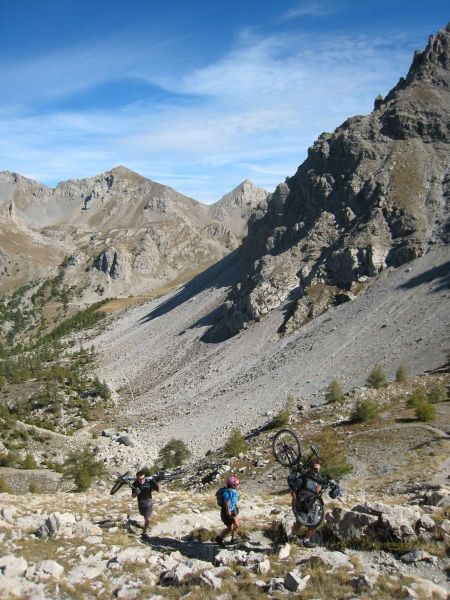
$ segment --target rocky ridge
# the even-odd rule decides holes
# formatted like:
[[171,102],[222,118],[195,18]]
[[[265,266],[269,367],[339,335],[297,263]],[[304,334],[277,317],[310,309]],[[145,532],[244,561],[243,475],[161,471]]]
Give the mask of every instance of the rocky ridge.
[[399,82],[385,98],[377,98],[374,111],[369,115],[350,118],[331,134],[323,133],[309,150],[307,159],[298,169],[296,174],[278,187],[269,200],[267,211],[251,216],[248,235],[243,244],[241,255],[246,267],[246,273],[232,291],[222,310],[223,318],[215,328],[233,334],[279,307],[285,306],[287,313],[280,332],[291,331],[323,312],[331,305],[351,299],[363,289],[365,281],[388,267],[397,267],[423,254],[431,243],[448,244],[450,183],[449,168],[450,122],[450,25],[430,38],[425,51],[416,53],[407,77]]
[[[2,288],[7,289],[30,280],[28,272],[32,271],[34,276],[46,277],[53,272],[65,256],[70,256],[73,268],[67,279],[86,289],[86,300],[101,296],[131,295],[149,291],[176,279],[179,275],[206,267],[237,247],[246,231],[248,218],[255,206],[267,198],[268,193],[246,181],[212,206],[205,205],[121,166],[89,179],[63,181],[53,189],[14,173],[0,172],[0,250],[6,271],[0,282]],[[44,270],[39,262],[39,255],[48,256]]]

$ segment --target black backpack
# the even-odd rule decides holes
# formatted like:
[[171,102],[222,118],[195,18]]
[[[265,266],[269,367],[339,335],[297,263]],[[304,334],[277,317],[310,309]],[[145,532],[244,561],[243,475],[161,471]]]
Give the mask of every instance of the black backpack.
[[223,508],[225,504],[224,495],[224,491],[228,488],[224,487],[222,487],[218,489],[216,493],[216,497],[217,505],[222,508]]

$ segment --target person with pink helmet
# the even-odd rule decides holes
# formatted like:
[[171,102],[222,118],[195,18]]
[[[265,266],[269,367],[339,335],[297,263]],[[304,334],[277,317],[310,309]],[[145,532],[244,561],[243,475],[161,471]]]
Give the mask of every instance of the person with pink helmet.
[[224,539],[231,531],[231,544],[234,544],[238,542],[238,532],[240,524],[239,510],[238,505],[239,494],[238,490],[240,482],[238,477],[233,474],[227,481],[222,493],[221,514],[221,521],[225,524],[226,528],[216,537],[216,541],[219,546],[223,548],[225,547]]

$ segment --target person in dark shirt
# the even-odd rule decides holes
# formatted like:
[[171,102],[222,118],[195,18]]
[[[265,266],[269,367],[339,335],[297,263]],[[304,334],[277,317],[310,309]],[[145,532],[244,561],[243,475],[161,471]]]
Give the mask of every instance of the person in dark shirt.
[[152,491],[160,492],[161,488],[159,479],[154,477],[146,477],[145,472],[141,470],[136,473],[136,478],[132,485],[132,496],[137,498],[139,512],[144,518],[144,525],[143,536],[146,535],[150,526],[150,522],[153,512]]

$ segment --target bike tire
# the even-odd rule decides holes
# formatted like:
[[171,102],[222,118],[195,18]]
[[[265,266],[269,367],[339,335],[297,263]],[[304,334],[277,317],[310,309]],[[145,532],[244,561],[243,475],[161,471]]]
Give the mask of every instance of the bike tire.
[[289,429],[282,429],[273,437],[272,447],[274,456],[277,462],[283,466],[287,467],[291,467],[297,464],[300,460],[302,454],[300,441],[296,433]]
[[293,510],[297,523],[309,528],[315,528],[319,526],[323,520],[325,511],[324,510],[324,503],[321,497],[307,490],[303,490],[298,493],[297,497],[293,502]]
[[130,476],[131,472],[128,471],[122,475],[119,475],[110,491],[110,495],[113,495],[117,493],[122,487],[122,486],[126,484],[125,478]]

